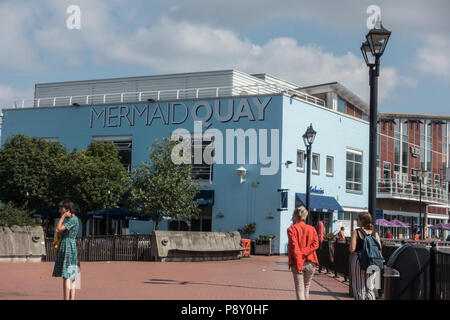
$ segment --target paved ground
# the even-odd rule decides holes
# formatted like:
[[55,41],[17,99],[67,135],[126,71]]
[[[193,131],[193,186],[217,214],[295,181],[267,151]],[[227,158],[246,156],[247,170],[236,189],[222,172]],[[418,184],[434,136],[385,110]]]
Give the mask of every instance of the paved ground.
[[[287,268],[287,256],[253,256],[242,260],[211,262],[87,262],[81,265],[82,275],[81,290],[77,290],[77,299],[121,299],[200,300],[294,300],[295,296],[292,274]],[[53,263],[43,262],[41,263],[0,263],[0,299],[62,299],[62,279],[52,277]],[[314,276],[310,292],[311,300],[352,300],[348,295],[348,284],[323,273]]]

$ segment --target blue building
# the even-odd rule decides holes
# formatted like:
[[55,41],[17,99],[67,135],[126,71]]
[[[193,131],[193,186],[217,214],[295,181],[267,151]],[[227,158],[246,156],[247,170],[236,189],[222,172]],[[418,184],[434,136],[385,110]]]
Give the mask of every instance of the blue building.
[[[148,149],[154,141],[172,135],[176,131],[192,137],[189,141],[193,159],[197,149],[203,155],[207,154],[209,145],[214,144],[214,162],[210,164],[204,156],[193,164],[193,173],[202,189],[198,202],[202,210],[201,218],[192,223],[191,230],[206,231],[229,231],[241,229],[247,224],[255,223],[256,231],[250,238],[256,238],[260,235],[275,235],[275,253],[287,253],[287,230],[295,206],[304,203],[306,188],[306,176],[305,145],[301,137],[311,123],[317,133],[312,149],[311,204],[311,216],[324,221],[326,232],[335,233],[344,225],[348,236],[357,212],[367,211],[368,149],[369,126],[367,120],[341,111],[333,100],[339,96],[339,103],[349,103],[362,114],[367,114],[367,106],[356,96],[336,82],[324,92],[309,93],[298,85],[264,74],[251,75],[235,70],[218,71],[142,77],[36,84],[34,101],[18,101],[12,108],[4,109],[1,143],[16,133],[60,142],[70,150],[74,148],[85,149],[93,139],[110,141],[116,145],[127,168],[148,160]],[[117,221],[113,222],[115,232],[151,233],[153,227],[150,221]],[[159,229],[177,230],[188,228],[184,221],[164,220]],[[98,233],[98,221],[92,220],[88,225],[89,233]],[[202,132],[197,138],[194,132]]]

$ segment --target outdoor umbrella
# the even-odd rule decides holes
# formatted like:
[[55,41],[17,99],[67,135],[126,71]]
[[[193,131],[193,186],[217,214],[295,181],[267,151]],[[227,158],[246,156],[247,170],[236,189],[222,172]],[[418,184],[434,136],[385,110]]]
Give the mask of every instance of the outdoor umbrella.
[[393,227],[398,227],[409,228],[410,226],[411,225],[402,222],[398,220],[394,220],[390,222]]
[[430,226],[429,227],[433,229],[439,229],[450,230],[449,226],[450,228],[449,224],[437,223],[439,224],[437,224]]
[[382,227],[388,227],[393,226],[391,222],[385,219],[377,219],[376,222],[376,224]]

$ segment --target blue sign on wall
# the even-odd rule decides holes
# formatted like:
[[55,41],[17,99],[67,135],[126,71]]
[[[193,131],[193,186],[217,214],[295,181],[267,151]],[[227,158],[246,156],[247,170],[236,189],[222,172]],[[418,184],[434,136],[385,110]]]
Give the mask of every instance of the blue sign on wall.
[[383,219],[383,210],[381,209],[377,209],[376,212],[376,219]]

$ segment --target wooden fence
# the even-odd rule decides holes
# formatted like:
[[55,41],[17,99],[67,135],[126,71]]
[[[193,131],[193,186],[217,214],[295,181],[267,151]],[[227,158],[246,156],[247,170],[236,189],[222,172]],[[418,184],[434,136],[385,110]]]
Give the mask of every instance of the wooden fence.
[[[103,236],[91,236],[76,239],[79,258],[80,261],[147,261],[151,261],[150,250],[150,234],[143,235],[125,235]],[[44,261],[55,261],[55,253],[53,247],[53,238],[46,238],[45,244],[46,248],[46,256],[44,257]]]

